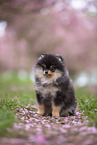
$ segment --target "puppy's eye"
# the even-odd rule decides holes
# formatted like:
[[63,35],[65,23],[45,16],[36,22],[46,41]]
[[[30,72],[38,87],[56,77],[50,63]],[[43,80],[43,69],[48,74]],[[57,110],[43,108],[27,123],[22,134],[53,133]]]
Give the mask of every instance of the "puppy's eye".
[[46,65],[44,64],[42,66],[44,70],[46,67]]
[[50,66],[50,69],[53,73],[55,70],[56,69],[52,66]]

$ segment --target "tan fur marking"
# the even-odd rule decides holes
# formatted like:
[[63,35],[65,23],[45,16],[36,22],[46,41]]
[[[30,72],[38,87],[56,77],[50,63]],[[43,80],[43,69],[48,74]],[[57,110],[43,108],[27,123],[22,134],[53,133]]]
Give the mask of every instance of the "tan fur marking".
[[43,75],[45,75],[45,69],[43,72]]
[[44,75],[47,77],[52,77],[53,73],[49,70],[48,69],[48,74],[45,74],[45,69],[43,72],[43,76]]
[[48,74],[51,75],[54,73],[52,72],[49,70],[48,69]]
[[52,117],[53,116],[59,116],[59,113],[61,108],[62,107],[53,105]]
[[44,113],[44,105],[42,104],[43,105],[38,105],[38,114],[43,115]]

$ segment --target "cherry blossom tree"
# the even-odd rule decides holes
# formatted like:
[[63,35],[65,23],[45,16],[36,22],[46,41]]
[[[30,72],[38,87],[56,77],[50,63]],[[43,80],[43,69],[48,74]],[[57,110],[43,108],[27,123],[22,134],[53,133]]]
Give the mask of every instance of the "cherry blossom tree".
[[0,37],[0,71],[12,70],[16,71],[20,69],[24,69],[28,71],[31,71],[32,66],[35,65],[35,62],[41,53],[56,53],[62,55],[68,67],[72,73],[75,73],[83,70],[90,71],[90,72],[96,68],[97,60],[97,21],[97,4],[96,0],[86,0],[80,4],[78,4],[82,1],[75,3],[76,0],[69,0],[71,1],[65,0],[66,1],[58,0],[37,0],[33,1],[29,0],[4,0],[0,2],[0,22],[6,22],[5,34]]

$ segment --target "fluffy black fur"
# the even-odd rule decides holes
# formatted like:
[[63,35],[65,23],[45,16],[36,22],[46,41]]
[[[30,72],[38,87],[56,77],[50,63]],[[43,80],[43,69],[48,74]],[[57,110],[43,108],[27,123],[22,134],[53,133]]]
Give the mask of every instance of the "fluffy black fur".
[[[49,54],[43,54],[38,60],[35,67],[35,85],[36,97],[38,105],[39,114],[45,115],[49,115],[58,116],[58,112],[59,110],[59,115],[61,116],[74,115],[74,113],[77,103],[77,99],[76,99],[74,90],[72,82],[70,78],[67,70],[63,61],[63,58],[60,56]],[[50,70],[50,67],[53,66],[53,69],[51,70],[53,74],[51,77],[49,77],[40,73],[43,73],[41,72],[46,70],[46,71]],[[53,107],[54,109],[55,107],[55,111],[54,113]],[[59,107],[58,111],[57,110],[58,106]],[[42,109],[41,111],[41,107],[42,105]],[[57,112],[57,114],[55,113],[56,112]],[[55,76],[54,74],[55,72]]]

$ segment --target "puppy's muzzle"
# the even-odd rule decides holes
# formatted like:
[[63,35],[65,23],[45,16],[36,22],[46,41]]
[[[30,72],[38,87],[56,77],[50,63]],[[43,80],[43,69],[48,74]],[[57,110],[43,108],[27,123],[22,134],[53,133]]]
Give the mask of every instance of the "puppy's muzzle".
[[48,77],[52,76],[52,72],[49,70],[44,70],[43,72],[43,76],[44,75]]

